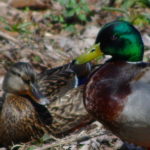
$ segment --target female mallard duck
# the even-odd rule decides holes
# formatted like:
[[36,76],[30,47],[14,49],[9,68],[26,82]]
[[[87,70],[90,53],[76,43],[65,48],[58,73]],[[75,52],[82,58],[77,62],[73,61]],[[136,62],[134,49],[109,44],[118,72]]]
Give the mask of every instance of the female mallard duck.
[[51,124],[52,120],[50,113],[44,105],[48,103],[48,99],[44,98],[43,97],[37,86],[35,73],[32,71],[33,69],[29,64],[20,62],[13,65],[12,67],[7,73],[4,79],[3,86],[4,94],[1,100],[0,115],[0,145],[3,145],[8,146],[9,144],[21,142],[25,142],[29,140],[34,137],[38,137],[42,135],[44,134],[42,133],[48,132],[47,126]]
[[78,87],[86,82],[87,78],[91,71],[94,67],[90,63],[82,64],[80,65],[76,64],[76,60],[75,60],[71,62],[73,63],[65,64],[65,65],[50,69],[45,70],[45,71],[40,73],[37,77],[40,90],[44,95],[46,97],[52,102],[52,101],[57,99],[58,98],[63,96],[68,91],[74,88]]
[[55,68],[47,70],[43,72],[38,75],[38,84],[41,92],[44,96],[50,100],[50,104],[47,107],[53,119],[53,123],[49,126],[52,135],[60,137],[65,135],[76,129],[85,125],[93,121],[93,119],[87,112],[84,107],[82,99],[83,95],[83,84],[85,83],[88,76],[95,67],[88,63],[80,65],[76,65],[76,61],[75,59],[72,63],[68,64]]
[[142,62],[143,56],[143,52],[144,48],[141,36],[137,29],[127,22],[121,21],[115,21],[107,24],[101,29],[97,36],[96,41],[97,45],[89,53],[82,56],[77,59],[79,64],[90,60],[94,58],[103,54],[110,55],[113,57],[103,65],[92,74],[86,85],[84,93],[84,103],[87,110],[94,117],[101,122],[115,134],[124,140],[144,147],[150,148],[150,83],[150,63]]
[[[69,65],[68,65],[50,70],[45,71],[45,72],[38,75],[38,80],[32,67],[27,63],[20,62],[13,65],[6,75],[3,84],[4,95],[1,101],[0,112],[0,145],[8,145],[12,143],[16,143],[29,141],[32,138],[37,138],[41,136],[45,133],[49,133],[55,135],[63,135],[75,129],[92,121],[92,117],[87,113],[81,100],[83,92],[83,85],[78,88],[72,89],[74,84],[69,81],[69,79],[73,79],[75,75],[70,69],[63,69],[65,68],[69,68]],[[59,95],[61,88],[66,88],[64,87],[68,87],[68,92],[65,90],[63,90],[67,92],[63,97]],[[79,65],[77,68],[74,66],[70,67],[78,72],[77,76],[81,78],[84,71],[79,75],[80,70],[78,67],[83,65]],[[51,94],[54,98],[54,95],[58,98],[52,101],[51,100]],[[49,99],[43,98],[45,95]],[[86,66],[82,68],[90,68]],[[68,82],[64,80],[68,79]],[[59,87],[59,90],[55,89]],[[54,89],[52,93],[51,89]],[[59,96],[56,96],[57,92]],[[38,87],[37,82],[39,85]]]
[[84,106],[83,101],[83,86],[80,86],[80,87],[69,90],[64,96],[58,98],[49,105],[48,104],[48,109],[52,117],[52,124],[49,125],[49,129],[51,134],[57,137],[63,137],[68,134],[72,132],[77,129],[79,129],[84,126],[85,126],[93,121],[95,121],[94,120],[91,115],[89,115]]

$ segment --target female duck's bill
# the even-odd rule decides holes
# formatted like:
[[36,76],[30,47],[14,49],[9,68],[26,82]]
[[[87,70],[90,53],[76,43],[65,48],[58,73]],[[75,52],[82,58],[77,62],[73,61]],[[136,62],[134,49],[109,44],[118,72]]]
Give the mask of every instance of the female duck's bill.
[[40,91],[38,86],[36,82],[36,74],[34,70],[30,64],[23,62],[19,62],[12,65],[12,66],[7,73],[4,79],[3,86],[3,90],[8,93],[15,93],[15,94],[32,98],[36,103],[44,105],[48,103],[48,99],[44,97]]

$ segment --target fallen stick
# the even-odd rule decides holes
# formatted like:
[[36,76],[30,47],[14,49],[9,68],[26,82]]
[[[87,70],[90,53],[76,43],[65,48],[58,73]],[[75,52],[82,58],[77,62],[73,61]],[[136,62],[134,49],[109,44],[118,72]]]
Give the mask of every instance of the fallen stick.
[[1,37],[16,44],[20,45],[20,41],[19,43],[16,39],[9,35],[1,31],[0,32],[0,37]]

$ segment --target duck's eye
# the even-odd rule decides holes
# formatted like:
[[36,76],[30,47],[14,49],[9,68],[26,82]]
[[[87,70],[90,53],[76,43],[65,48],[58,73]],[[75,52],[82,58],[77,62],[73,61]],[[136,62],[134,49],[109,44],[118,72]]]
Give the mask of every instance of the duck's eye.
[[111,41],[112,39],[113,41],[118,39],[119,38],[118,35],[114,35],[111,37]]

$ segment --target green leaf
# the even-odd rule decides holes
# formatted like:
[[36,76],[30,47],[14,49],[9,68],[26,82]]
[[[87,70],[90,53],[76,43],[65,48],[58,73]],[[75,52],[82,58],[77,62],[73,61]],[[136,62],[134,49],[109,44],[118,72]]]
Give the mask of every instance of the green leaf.
[[125,9],[131,8],[134,4],[135,5],[137,1],[133,0],[127,0],[122,2],[124,3],[120,6]]
[[51,138],[48,134],[44,134],[44,136],[40,139],[43,143],[44,142],[51,139]]
[[88,6],[86,5],[83,7],[81,8],[86,12],[90,12],[90,10]]
[[75,32],[76,30],[75,26],[73,25],[68,25],[65,27],[65,31],[66,30],[70,32]]
[[37,148],[36,146],[32,146],[27,149],[28,150],[33,150]]
[[65,17],[71,17],[75,15],[75,11],[73,10],[69,10],[71,11],[65,11],[64,14]]
[[28,22],[20,24],[19,23],[18,28],[25,28],[29,27],[32,23],[31,22]]
[[41,62],[42,61],[41,57],[37,56],[36,56],[32,59],[37,62]]
[[7,25],[4,27],[7,31],[12,31],[12,30],[11,26]]
[[3,24],[8,24],[7,20],[3,17],[1,15],[0,17],[0,22],[5,23]]
[[76,14],[79,15],[80,15],[82,9],[79,7],[75,9]]
[[83,14],[81,14],[77,17],[82,21],[87,21],[87,17]]

